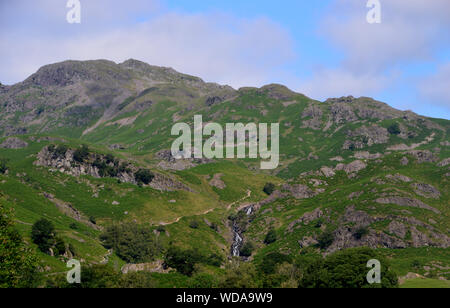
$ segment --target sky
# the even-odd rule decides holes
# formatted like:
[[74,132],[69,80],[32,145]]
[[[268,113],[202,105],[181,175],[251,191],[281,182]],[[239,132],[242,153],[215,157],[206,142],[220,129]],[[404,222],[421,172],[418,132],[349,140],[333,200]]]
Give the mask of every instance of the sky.
[[274,1],[258,0],[81,0],[81,23],[68,23],[66,17],[70,9],[66,7],[68,0],[0,0],[0,83],[12,84],[22,81],[44,65],[67,60],[109,59],[118,63],[133,58],[155,65],[171,67],[181,72],[201,77],[205,81],[231,85],[236,88],[247,86],[261,86],[271,83],[281,83],[298,92],[322,101],[330,97],[353,96],[369,96],[402,110],[410,110],[427,116],[450,119],[450,0],[380,0],[381,23],[368,23],[366,17],[371,8],[367,6],[369,0],[323,0],[319,1],[293,0]]

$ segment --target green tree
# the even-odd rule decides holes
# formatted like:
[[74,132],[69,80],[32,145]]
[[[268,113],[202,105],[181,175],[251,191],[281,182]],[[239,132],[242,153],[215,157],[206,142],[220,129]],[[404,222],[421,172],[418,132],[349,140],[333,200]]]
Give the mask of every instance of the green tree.
[[37,221],[32,227],[31,237],[34,243],[37,244],[40,250],[45,253],[48,253],[55,243],[55,230],[54,226],[51,222],[44,218]]
[[[393,288],[398,287],[398,278],[391,268],[386,259],[374,250],[369,248],[354,248],[340,251],[328,256],[324,259],[318,259],[310,263],[305,270],[299,286],[303,288]],[[367,262],[372,259],[376,259],[380,261],[381,265],[381,284],[369,284],[367,281],[367,275],[370,270],[367,266]]]
[[191,276],[194,272],[196,264],[202,262],[202,257],[197,250],[183,250],[175,246],[171,246],[168,250],[165,256],[165,264],[170,267],[174,268],[180,273],[187,276]]
[[226,272],[219,283],[219,288],[258,288],[262,287],[262,283],[257,271],[255,267],[252,263],[234,261],[226,266]]
[[275,230],[274,229],[270,229],[266,235],[265,240],[264,238],[264,243],[268,245],[274,243],[277,239],[277,235]]
[[223,258],[217,254],[213,253],[210,255],[206,255],[201,253],[195,249],[189,249],[185,250],[175,246],[170,246],[165,255],[165,264],[169,267],[176,269],[180,273],[187,276],[192,276],[196,269],[196,264],[204,264],[219,267],[223,262]]
[[40,278],[38,272],[38,260],[34,251],[25,244],[21,236],[13,227],[11,216],[11,212],[6,210],[2,204],[0,199],[0,284],[0,288],[22,288],[35,287]]
[[284,263],[289,263],[293,260],[292,259],[289,255],[282,254],[278,252],[272,252],[267,254],[263,257],[262,262],[258,265],[258,269],[263,273],[267,275],[275,273],[275,269],[277,265]]
[[128,224],[115,225],[108,227],[104,233],[102,234],[100,238],[104,246],[109,249],[112,248],[120,258],[129,263],[140,263],[153,261],[155,256],[161,251],[161,247],[156,237],[150,228],[141,227],[135,224],[127,223]]

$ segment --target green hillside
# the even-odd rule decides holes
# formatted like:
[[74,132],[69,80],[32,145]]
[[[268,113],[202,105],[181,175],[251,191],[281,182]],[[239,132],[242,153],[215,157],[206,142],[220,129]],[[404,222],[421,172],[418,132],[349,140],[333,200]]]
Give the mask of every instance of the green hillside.
[[[0,202],[3,208],[13,210],[14,227],[37,254],[40,272],[39,286],[65,286],[66,261],[74,257],[95,276],[111,275],[111,286],[93,278],[86,286],[205,287],[294,287],[306,285],[308,267],[317,262],[332,262],[359,254],[379,256],[388,270],[399,277],[414,273],[426,278],[405,279],[401,287],[449,287],[446,283],[450,277],[450,121],[424,117],[409,111],[401,111],[369,98],[342,97],[319,102],[279,85],[238,89],[205,82],[198,78],[133,60],[119,64],[100,60],[83,62],[69,61],[46,66],[23,82],[6,88],[0,95]],[[203,115],[203,123],[280,123],[280,164],[275,170],[260,170],[260,159],[194,159],[174,160],[169,151],[176,136],[170,136],[174,123],[183,122],[193,125],[194,115]],[[32,225],[43,218],[51,222],[66,248],[59,255],[39,248],[32,236]],[[137,249],[150,249],[152,254],[142,256]],[[143,234],[150,244],[139,241],[134,240]],[[273,183],[273,191],[264,191],[267,183]],[[117,226],[123,226],[123,231],[113,236]],[[239,256],[232,256],[234,247],[238,247]]]

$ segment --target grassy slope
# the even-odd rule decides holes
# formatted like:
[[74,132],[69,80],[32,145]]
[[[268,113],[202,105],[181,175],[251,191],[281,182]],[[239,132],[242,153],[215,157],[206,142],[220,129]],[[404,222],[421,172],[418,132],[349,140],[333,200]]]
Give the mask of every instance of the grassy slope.
[[[177,121],[192,122],[193,114],[204,114],[204,122],[213,121],[223,124],[230,122],[280,122],[282,164],[277,177],[249,171],[249,167],[255,166],[259,161],[247,160],[238,162],[226,161],[201,166],[185,171],[175,172],[176,176],[193,188],[197,193],[179,192],[162,193],[148,188],[141,188],[127,184],[119,184],[112,179],[76,178],[33,166],[34,156],[47,142],[37,143],[29,141],[30,147],[22,150],[0,150],[0,156],[11,159],[10,175],[0,177],[0,190],[7,198],[9,206],[15,208],[18,227],[29,241],[30,224],[43,216],[53,221],[65,240],[73,244],[85,260],[98,263],[107,252],[98,241],[98,232],[78,223],[75,231],[68,226],[75,221],[61,214],[51,202],[41,195],[44,191],[71,204],[86,215],[95,217],[100,225],[107,225],[113,221],[135,220],[139,223],[154,226],[162,222],[172,222],[181,217],[180,222],[167,225],[168,234],[161,236],[162,241],[173,242],[177,245],[228,254],[230,235],[227,218],[231,210],[226,209],[228,205],[246,196],[248,190],[252,191],[251,197],[244,202],[256,201],[264,198],[262,188],[266,182],[282,183],[284,179],[295,178],[302,172],[336,164],[328,159],[341,154],[347,164],[352,161],[353,152],[341,149],[347,130],[374,123],[387,128],[393,121],[369,121],[347,124],[336,132],[337,126],[333,126],[326,132],[304,129],[298,124],[303,111],[312,100],[297,94],[289,101],[296,101],[287,107],[257,90],[248,90],[241,93],[240,97],[226,103],[189,111],[185,104],[171,100],[160,99],[144,113],[126,112],[79,139],[67,139],[72,148],[86,141],[92,149],[106,153],[112,152],[116,155],[146,166],[154,162],[153,154],[159,150],[169,148],[173,138],[169,134],[176,114]],[[303,236],[316,230],[311,225],[285,235],[287,224],[318,207],[330,208],[336,217],[350,204],[373,214],[386,214],[397,213],[404,208],[392,205],[384,206],[372,203],[377,194],[369,192],[375,187],[378,192],[391,189],[393,184],[378,185],[372,182],[372,178],[398,173],[411,177],[416,181],[432,184],[444,194],[440,200],[430,200],[415,196],[428,204],[441,210],[443,214],[437,215],[424,210],[408,208],[412,216],[424,221],[432,218],[439,223],[435,226],[445,233],[449,220],[449,179],[443,176],[447,171],[430,164],[400,166],[399,161],[403,155],[394,153],[385,157],[380,164],[370,163],[368,168],[360,173],[357,178],[350,180],[342,172],[333,180],[327,180],[326,192],[314,198],[302,201],[291,199],[279,200],[264,207],[251,225],[246,236],[256,242],[258,249],[255,256],[256,262],[268,251],[279,250],[296,254],[300,250],[296,241]],[[450,263],[448,250],[435,250],[436,254],[422,254],[422,249],[409,249],[399,252],[394,252],[393,263],[398,272],[405,274],[412,270],[411,263],[415,257],[422,258],[424,264],[437,260]],[[437,131],[433,142],[419,147],[423,149],[433,149],[448,138],[450,127],[446,120],[432,120],[446,128],[446,131]],[[388,145],[418,143],[431,134],[431,130],[420,126],[417,137],[405,140],[392,135]],[[262,240],[270,225],[275,226],[281,240],[269,246],[263,246]],[[226,188],[222,190],[209,186],[207,177],[222,172]],[[44,262],[51,265],[54,271],[63,270],[63,263],[42,254]],[[62,130],[54,133],[68,138],[80,136],[81,131],[66,131]],[[108,124],[135,115],[137,119],[130,125]],[[106,145],[118,143],[128,146],[126,150],[110,151]],[[352,192],[365,190],[360,199],[351,201],[346,197]],[[203,218],[218,224],[220,232],[216,233],[205,224]],[[369,151],[385,153],[386,145],[373,145]],[[189,222],[194,219],[201,221],[199,229],[189,229]],[[449,147],[441,147],[440,158],[450,157]],[[412,193],[408,184],[397,184],[396,188]],[[371,227],[381,230],[390,222],[387,221]],[[306,159],[311,152],[317,155],[318,159]],[[300,183],[309,184],[307,178],[295,180]],[[98,198],[92,197],[95,192],[100,193]],[[120,205],[112,205],[112,201],[118,201]],[[376,209],[368,209],[369,204]]]

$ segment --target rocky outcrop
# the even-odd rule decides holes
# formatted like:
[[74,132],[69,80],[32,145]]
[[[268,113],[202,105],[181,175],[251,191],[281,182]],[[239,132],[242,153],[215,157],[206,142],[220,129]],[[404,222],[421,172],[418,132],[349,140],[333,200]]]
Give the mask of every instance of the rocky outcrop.
[[332,117],[332,121],[337,125],[355,121],[359,119],[358,118],[354,112],[353,108],[347,104],[345,103],[340,102],[336,103],[333,103],[330,108],[330,112]]
[[[34,164],[38,166],[50,167],[56,169],[56,170],[69,175],[78,177],[82,175],[88,175],[92,176],[96,178],[100,178],[99,169],[89,164],[75,164],[74,157],[74,150],[68,149],[64,152],[57,154],[49,150],[49,147],[45,147],[37,154],[37,160]],[[122,179],[126,176],[121,175]]]
[[328,178],[331,177],[335,176],[335,173],[333,169],[329,167],[328,167],[325,166],[320,169],[324,176]]
[[412,156],[416,159],[418,163],[432,163],[437,161],[437,159],[433,153],[431,151],[427,150],[413,150],[415,151],[410,151],[406,153]]
[[401,161],[400,159],[400,164],[403,166],[407,166],[409,163],[409,161],[407,157],[402,157]]
[[[75,150],[67,148],[63,151],[58,152],[58,147],[51,149],[47,146],[42,149],[37,155],[37,159],[34,164],[38,166],[49,167],[62,173],[77,177],[87,175],[97,178],[108,177],[116,178],[122,182],[136,185],[138,182],[136,175],[141,169],[125,161],[99,154],[89,153],[83,162],[79,162],[74,159]],[[181,182],[170,177],[159,173],[152,173],[154,178],[148,183],[140,183],[161,191],[165,191],[184,190],[192,192],[189,187]]]
[[308,225],[311,222],[320,218],[324,215],[323,211],[319,208],[318,208],[314,210],[314,211],[306,213],[300,218],[292,222],[288,225],[287,232],[292,233],[297,225],[302,224]]
[[385,197],[376,199],[375,201],[380,204],[393,204],[401,206],[420,208],[424,209],[429,210],[437,214],[440,214],[440,211],[416,199],[409,198],[407,197],[402,197],[394,196],[392,197]]
[[171,150],[162,150],[155,154],[156,158],[162,160],[158,163],[158,167],[164,170],[171,170],[180,171],[190,169],[195,167],[201,164],[205,164],[213,161],[205,158],[199,159],[188,158],[190,159],[176,159],[172,154]]
[[158,173],[154,173],[154,178],[149,185],[151,187],[157,190],[169,192],[171,191],[182,190],[190,192],[195,192],[190,187],[179,181],[171,177],[172,176],[165,175]]
[[428,184],[418,183],[414,183],[416,184],[412,184],[412,186],[416,193],[417,194],[426,198],[440,199],[441,193],[433,186]]
[[315,104],[311,104],[303,111],[302,116],[302,127],[305,128],[309,128],[315,130],[320,130],[320,129],[322,125],[322,117],[323,113],[321,108]]
[[405,239],[408,229],[404,224],[397,221],[393,221],[389,224],[388,228],[389,232],[393,234],[402,239]]
[[304,248],[317,245],[318,243],[318,241],[314,238],[311,236],[305,236],[307,237],[303,237],[302,240],[299,240],[298,243],[300,247],[300,248]]
[[226,187],[225,183],[221,180],[221,176],[222,178],[223,174],[215,174],[209,183],[209,185],[217,188],[222,190],[226,188]]
[[412,179],[406,176],[399,174],[392,175],[388,174],[390,175],[386,175],[386,178],[392,181],[397,182],[401,182],[408,183],[412,182]]
[[445,167],[449,165],[450,165],[450,158],[447,158],[443,160],[436,165],[439,167]]
[[375,219],[365,212],[360,210],[356,210],[354,206],[348,206],[344,214],[341,218],[342,223],[350,223],[355,225],[359,227],[366,227],[373,223]]
[[317,192],[314,191],[307,186],[306,185],[298,184],[291,185],[287,184],[285,184],[284,186],[283,184],[283,189],[289,191],[292,196],[297,199],[304,199],[311,198],[317,195]]
[[383,157],[383,155],[379,153],[376,153],[372,154],[366,151],[362,152],[359,152],[355,153],[353,157],[357,159],[367,159],[371,160],[374,159],[378,159],[382,157]]
[[386,248],[397,249],[406,248],[407,244],[402,240],[392,236],[390,236],[383,232],[379,232],[374,230],[369,230],[368,234],[359,239],[354,235],[354,230],[347,227],[339,227],[334,233],[334,240],[331,246],[327,249],[327,253],[332,253],[336,251],[348,248],[359,247],[363,247],[378,248],[382,247]]
[[347,164],[338,164],[335,169],[337,171],[343,171],[349,174],[358,172],[366,168],[367,166],[364,162],[360,160],[357,160],[353,162],[346,165]]
[[84,215],[76,209],[70,204],[56,198],[51,194],[44,192],[43,195],[46,198],[56,206],[60,212],[67,216],[72,218],[79,222],[88,226],[96,230],[101,230],[101,227],[100,227],[93,223]]
[[222,102],[225,100],[221,97],[217,96],[210,96],[212,97],[208,97],[205,102],[206,106],[211,106]]
[[351,149],[353,144],[354,148],[358,149],[362,148],[366,146],[371,146],[375,144],[386,144],[389,140],[389,133],[387,129],[374,124],[370,126],[364,126],[360,127],[353,131],[350,131],[346,134],[352,139],[345,142],[342,149]]
[[2,143],[0,144],[0,148],[9,149],[20,149],[28,147],[28,143],[24,141],[21,139],[14,137],[12,137],[7,139]]

